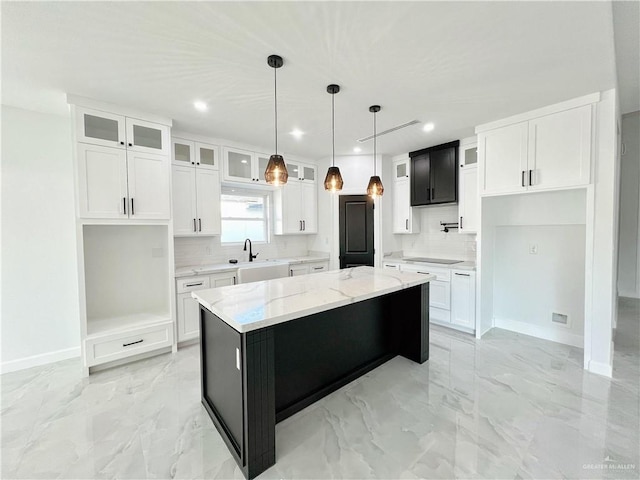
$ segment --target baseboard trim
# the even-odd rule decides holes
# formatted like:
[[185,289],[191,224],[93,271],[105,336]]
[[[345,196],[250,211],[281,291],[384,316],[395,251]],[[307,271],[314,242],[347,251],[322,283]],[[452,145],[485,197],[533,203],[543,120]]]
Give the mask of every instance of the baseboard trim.
[[568,332],[559,331],[554,329],[550,329],[520,321],[494,318],[494,327],[503,329],[547,340],[580,348],[584,348],[584,337]]
[[612,376],[612,365],[602,363],[591,360],[588,363],[588,371],[593,373],[611,378]]
[[45,365],[52,363],[77,357],[80,357],[81,353],[80,346],[32,356],[0,363],[0,374],[8,373],[22,370],[37,366]]

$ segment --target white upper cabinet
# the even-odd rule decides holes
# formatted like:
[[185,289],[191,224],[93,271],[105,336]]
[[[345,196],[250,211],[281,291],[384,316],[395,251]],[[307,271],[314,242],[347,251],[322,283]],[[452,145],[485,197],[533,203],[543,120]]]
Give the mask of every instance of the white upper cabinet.
[[174,236],[203,235],[220,235],[221,231],[220,204],[220,177],[218,169],[218,147],[214,145],[176,138],[172,138],[173,160],[172,174],[173,180],[173,202]]
[[78,142],[126,149],[138,152],[165,155],[169,154],[169,128],[165,125],[101,111],[77,107],[76,112],[76,138]]
[[481,194],[504,194],[521,192],[525,187],[525,171],[527,170],[528,122],[524,122],[517,124],[489,131],[478,135],[478,146]]
[[476,128],[478,134],[479,172],[480,195],[497,195],[535,191],[554,190],[586,186],[591,180],[592,130],[593,104],[599,100],[598,93],[566,102]]
[[96,145],[79,143],[77,147],[78,175],[78,198],[79,216],[83,218],[101,218],[108,219],[127,218],[128,207],[127,176],[127,152],[123,150]]
[[170,201],[169,188],[170,184],[168,162],[167,156],[128,151],[127,156],[127,177],[129,200],[129,218],[162,220],[170,218]]
[[228,147],[223,147],[223,180],[227,182],[242,183],[257,185],[267,186],[264,175],[270,156],[246,150]]
[[410,160],[408,157],[394,161],[393,165],[394,179],[392,195],[393,217],[393,233],[398,234],[405,234],[418,233],[420,230],[419,226],[418,215],[413,215],[413,209],[410,205]]
[[459,186],[458,190],[459,196],[458,200],[459,222],[458,233],[477,233],[477,227],[479,200],[478,192],[477,143],[469,143],[460,146],[459,161],[460,173],[458,177],[459,181]]
[[531,190],[537,190],[560,187],[578,186],[588,184],[590,179],[591,135],[591,126],[592,108],[590,104],[582,107],[569,110],[529,121],[529,150],[528,154],[530,179],[529,186]]
[[274,231],[275,235],[294,234],[310,234],[317,233],[317,184],[315,180],[317,172],[317,167],[313,165],[287,162],[289,177],[286,185],[276,188],[274,192],[274,208],[275,214]]

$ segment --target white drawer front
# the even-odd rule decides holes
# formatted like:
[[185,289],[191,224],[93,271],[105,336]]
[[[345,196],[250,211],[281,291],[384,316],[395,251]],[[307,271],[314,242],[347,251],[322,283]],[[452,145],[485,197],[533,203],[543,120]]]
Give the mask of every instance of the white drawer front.
[[426,265],[406,264],[402,264],[400,268],[402,272],[403,271],[409,272],[418,273],[432,274],[437,276],[436,280],[441,281],[449,282],[451,278],[451,273],[450,269],[446,268],[438,267],[433,267]]
[[430,307],[429,310],[430,321],[440,322],[445,323],[450,323],[450,312],[451,311],[433,307]]
[[328,263],[326,262],[321,262],[319,263],[309,263],[308,265],[310,274],[315,273],[323,272],[328,270]]
[[172,323],[170,322],[162,325],[142,328],[134,332],[128,332],[125,334],[96,339],[86,339],[87,366],[91,366],[112,361],[147,352],[172,345],[173,337]]
[[446,310],[450,310],[450,302],[451,298],[450,287],[450,283],[437,280],[432,280],[434,281],[429,282],[429,306],[434,307],[441,308]]
[[400,264],[396,263],[390,263],[384,262],[383,264],[383,268],[385,269],[396,270],[400,270]]
[[209,276],[202,276],[198,277],[191,277],[177,280],[177,285],[176,287],[177,293],[185,293],[209,288],[210,284]]

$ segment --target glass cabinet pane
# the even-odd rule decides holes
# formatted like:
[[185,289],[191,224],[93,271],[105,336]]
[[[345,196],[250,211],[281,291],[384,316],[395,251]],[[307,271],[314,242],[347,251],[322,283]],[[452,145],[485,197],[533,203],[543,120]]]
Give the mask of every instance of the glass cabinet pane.
[[396,166],[396,178],[403,178],[408,176],[407,171],[407,164],[408,163],[404,162],[402,163],[398,163]]
[[175,161],[183,162],[187,163],[191,163],[191,156],[192,154],[190,145],[186,144],[183,144],[175,142],[174,145],[174,157]]
[[315,169],[310,167],[305,166],[303,169],[303,178],[306,180],[315,181]]
[[162,150],[162,131],[158,129],[146,127],[139,125],[133,125],[133,145],[139,146],[161,150]]
[[264,181],[265,181],[265,171],[267,167],[269,159],[269,157],[259,156],[258,157],[258,176],[259,180]]
[[466,165],[475,164],[477,163],[477,146],[473,146],[465,149],[464,152],[464,162],[462,162]]
[[118,133],[118,122],[117,120],[100,117],[84,113],[84,136],[87,137],[116,142],[119,142]]
[[286,162],[287,169],[289,177],[290,178],[297,178],[295,179],[303,178],[302,175],[303,171],[302,173],[300,166],[298,164]]
[[216,165],[215,154],[214,150],[210,148],[204,147],[199,147],[200,157],[200,163],[204,165],[214,166]]
[[228,154],[228,172],[230,176],[234,177],[250,179],[252,178],[251,165],[251,155],[237,152],[229,151]]

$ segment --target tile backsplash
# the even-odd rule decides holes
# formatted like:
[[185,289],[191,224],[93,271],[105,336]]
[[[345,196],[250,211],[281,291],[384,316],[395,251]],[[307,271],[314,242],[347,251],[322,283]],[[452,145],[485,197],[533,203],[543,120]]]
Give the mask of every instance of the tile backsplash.
[[458,206],[454,205],[414,208],[414,215],[419,215],[420,227],[420,234],[401,235],[403,255],[408,256],[471,260],[476,260],[476,234],[460,234],[457,229],[452,229],[447,233],[442,232],[441,222],[458,222]]
[[[227,263],[229,259],[248,260],[248,252],[243,251],[243,244],[221,245],[219,237],[174,237],[174,252],[176,268],[195,265],[204,265],[222,263]],[[273,236],[270,243],[260,243],[254,242],[252,248],[254,254],[259,253],[258,259],[282,258],[308,255],[307,236]]]

